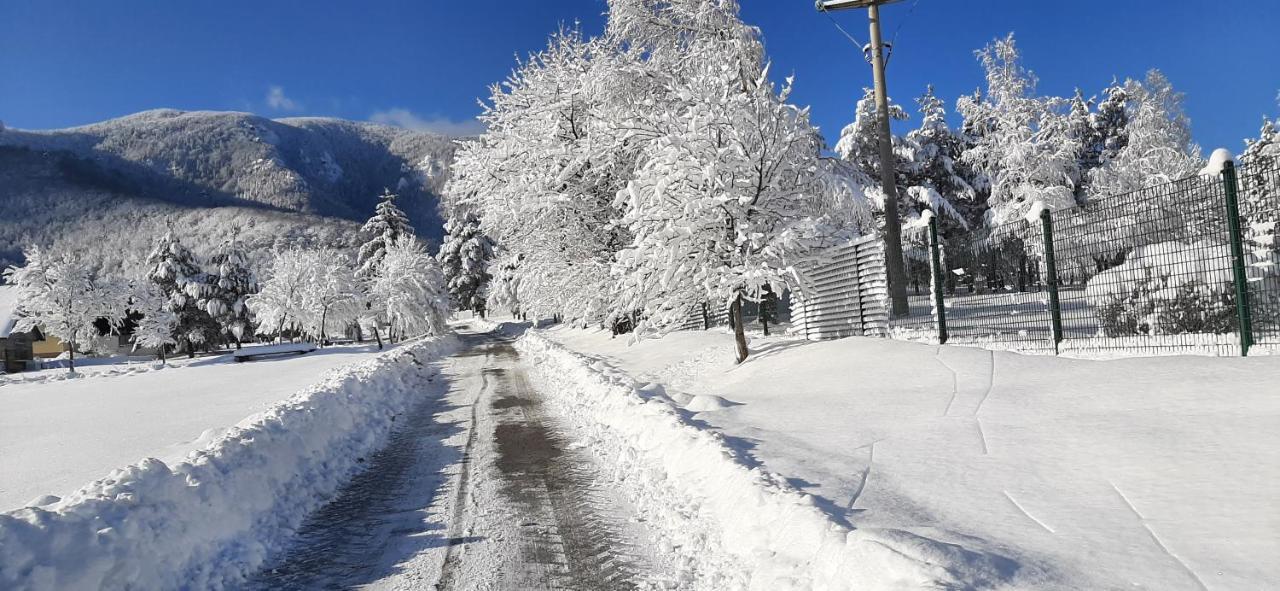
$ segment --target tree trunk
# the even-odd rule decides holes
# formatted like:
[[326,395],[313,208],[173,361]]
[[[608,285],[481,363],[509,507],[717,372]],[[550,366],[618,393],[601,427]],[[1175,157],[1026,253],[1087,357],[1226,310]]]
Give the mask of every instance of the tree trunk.
[[74,339],[69,342],[69,373],[75,373],[75,343]]
[[158,348],[159,358],[163,365],[167,365],[166,352],[166,345],[162,345]]
[[328,308],[326,307],[322,313],[321,324],[320,330],[321,328],[319,343],[320,347],[323,348],[325,343],[326,335],[325,327],[326,323],[327,313]]
[[737,359],[736,363],[741,363],[746,360],[749,354],[742,319],[742,297],[738,293],[730,307],[730,318],[734,328],[735,337],[737,352]]
[[375,322],[372,328],[373,332],[373,336],[374,336],[377,342],[378,350],[383,350],[383,344],[377,327]]
[[185,346],[189,359],[194,359],[195,355],[194,345],[188,337],[184,337]]
[[761,320],[763,331],[764,336],[769,336],[770,334],[769,327],[768,318],[767,314],[761,314]]

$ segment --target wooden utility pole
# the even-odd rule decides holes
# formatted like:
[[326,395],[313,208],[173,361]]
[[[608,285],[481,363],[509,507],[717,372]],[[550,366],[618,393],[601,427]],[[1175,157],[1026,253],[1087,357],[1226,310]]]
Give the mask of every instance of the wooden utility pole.
[[885,223],[884,234],[886,265],[892,316],[897,317],[908,315],[907,284],[901,241],[901,224],[898,214],[898,197],[896,189],[896,173],[893,151],[879,6],[900,0],[818,0],[817,7],[820,12],[864,8],[868,9],[870,34],[870,59],[873,69],[874,88],[876,97],[878,138],[882,188],[884,195]]

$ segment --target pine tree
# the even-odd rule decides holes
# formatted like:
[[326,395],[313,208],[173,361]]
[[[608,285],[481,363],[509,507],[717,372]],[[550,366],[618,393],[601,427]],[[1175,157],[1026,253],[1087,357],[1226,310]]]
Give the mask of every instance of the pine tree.
[[195,357],[195,346],[218,338],[220,329],[216,321],[200,304],[211,292],[213,285],[208,276],[201,271],[198,261],[192,252],[184,246],[173,232],[169,231],[157,241],[147,259],[147,279],[156,284],[168,301],[168,307],[177,317],[174,336],[184,347],[189,357]]
[[238,350],[246,333],[251,329],[252,321],[249,310],[245,303],[247,298],[259,290],[257,277],[248,264],[246,253],[238,242],[233,239],[225,242],[209,259],[209,272],[206,280],[209,285],[199,303],[200,307],[215,319],[224,332],[231,334]]
[[965,231],[980,224],[984,207],[975,198],[976,192],[965,175],[970,174],[959,160],[965,146],[963,139],[950,128],[946,121],[945,105],[934,93],[934,88],[930,85],[917,102],[921,116],[921,126],[907,134],[905,144],[910,151],[910,160],[902,170],[907,187],[922,187],[933,191],[942,199],[939,203],[921,202],[916,196],[903,201],[915,209],[911,214],[916,217],[925,208],[933,210],[947,221],[946,230]]
[[1095,145],[1091,148],[1096,154],[1096,163],[1100,165],[1113,159],[1128,145],[1129,137],[1128,131],[1129,117],[1129,95],[1124,85],[1114,83],[1103,91],[1106,98],[1100,102],[1091,117],[1091,125],[1093,132],[1091,138]]
[[1278,122],[1264,118],[1258,138],[1246,140],[1246,149],[1239,159],[1238,175],[1241,192],[1240,207],[1244,220],[1249,242],[1256,255],[1270,257],[1272,253],[1280,253],[1280,241],[1276,239],[1280,233],[1280,132]]
[[436,259],[442,267],[449,291],[456,308],[460,310],[464,309],[483,314],[486,288],[490,278],[487,267],[493,256],[493,243],[480,229],[480,221],[472,212],[458,212],[445,223],[446,235]]
[[[856,104],[854,121],[843,129],[834,150],[841,158],[855,166],[873,182],[879,183],[881,169],[879,149],[879,136],[874,89],[864,88],[864,95]],[[896,176],[899,194],[904,194],[907,187],[905,183],[904,172],[909,166],[908,155],[909,151],[902,138],[895,135],[892,139],[894,146]],[[891,120],[904,121],[910,118],[901,106],[891,101],[889,107]],[[884,200],[881,193],[879,201]],[[907,201],[903,198],[900,203]]]
[[376,207],[374,215],[361,227],[361,233],[370,239],[359,248],[357,260],[359,277],[370,277],[375,275],[389,245],[404,236],[414,236],[414,231],[406,215],[396,206],[395,201],[399,196],[385,188],[381,200]]

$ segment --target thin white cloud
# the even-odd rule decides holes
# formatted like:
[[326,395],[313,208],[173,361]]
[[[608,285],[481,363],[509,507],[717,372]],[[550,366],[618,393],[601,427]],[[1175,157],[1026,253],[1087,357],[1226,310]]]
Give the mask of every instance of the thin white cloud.
[[278,111],[297,111],[302,109],[301,104],[287,96],[286,95],[282,86],[274,85],[270,87],[266,96],[266,102],[269,107]]
[[392,108],[386,110],[374,112],[370,117],[370,121],[418,131],[427,131],[443,135],[455,137],[479,135],[486,130],[483,123],[475,119],[469,119],[458,121],[443,117],[424,117],[403,108]]

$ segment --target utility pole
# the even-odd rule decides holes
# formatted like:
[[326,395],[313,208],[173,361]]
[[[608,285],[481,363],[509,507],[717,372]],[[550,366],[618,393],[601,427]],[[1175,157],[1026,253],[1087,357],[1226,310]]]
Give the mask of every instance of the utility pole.
[[817,9],[821,12],[864,8],[868,10],[870,33],[870,59],[873,69],[873,76],[876,99],[881,179],[884,196],[885,230],[884,234],[887,275],[891,305],[891,316],[898,317],[908,315],[907,285],[901,240],[901,224],[898,214],[898,197],[896,189],[896,174],[891,131],[879,6],[901,0],[818,0]]

